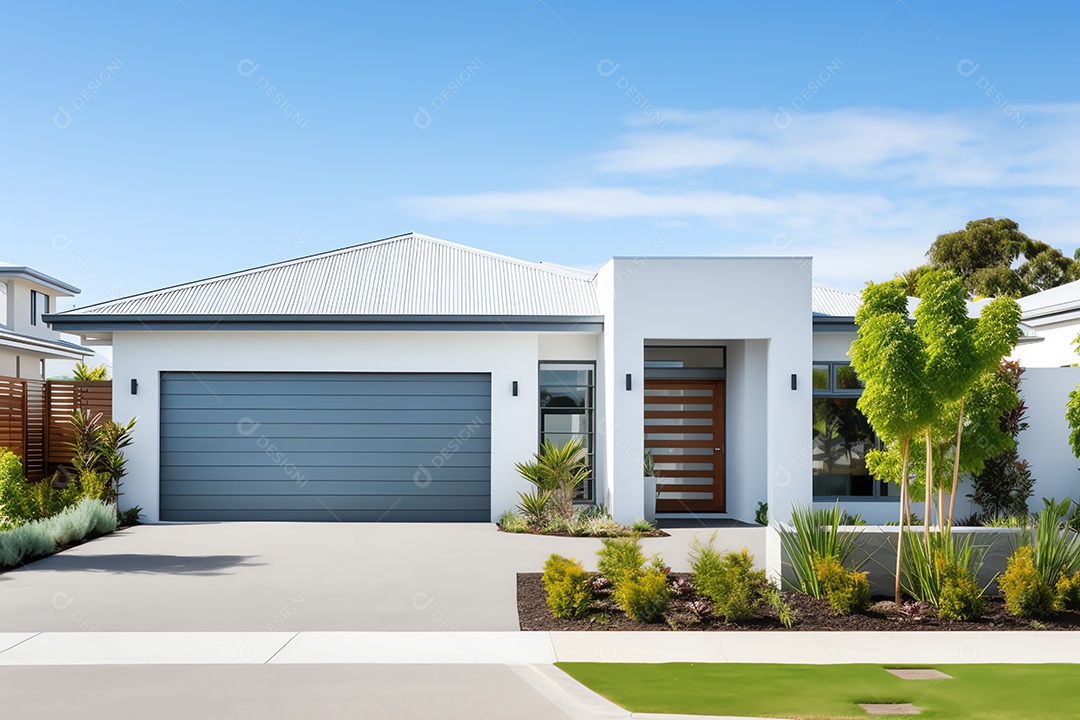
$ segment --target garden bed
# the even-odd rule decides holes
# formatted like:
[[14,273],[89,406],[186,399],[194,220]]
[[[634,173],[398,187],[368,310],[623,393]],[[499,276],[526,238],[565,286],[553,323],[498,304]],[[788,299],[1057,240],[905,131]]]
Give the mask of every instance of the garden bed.
[[500,531],[510,534],[521,534],[540,535],[560,537],[589,538],[636,537],[642,538],[669,537],[671,536],[662,530],[655,528],[648,531],[639,530],[629,526],[622,526],[594,533],[574,532],[563,529],[547,529],[530,525],[525,529],[508,529],[499,524],[497,526]]
[[[701,599],[694,595],[673,598],[665,617],[666,622],[646,623],[631,619],[618,609],[607,591],[598,592],[593,607],[585,619],[555,619],[547,605],[540,573],[518,573],[517,578],[517,597],[520,629],[524,631],[651,631],[675,630],[730,631],[786,631],[771,610],[763,609],[762,616],[738,623],[727,623],[709,615],[699,618],[691,611],[691,603]],[[930,608],[919,618],[894,611],[891,600],[875,603],[867,613],[839,616],[824,600],[793,592],[783,592],[784,600],[797,612],[797,620],[791,631],[907,631],[1080,630],[1080,614],[1071,612],[1055,613],[1048,618],[1037,622],[1019,619],[1007,614],[1003,599],[995,597],[986,598],[986,610],[981,620],[970,622],[940,620]],[[670,578],[689,577],[679,573],[672,573]]]

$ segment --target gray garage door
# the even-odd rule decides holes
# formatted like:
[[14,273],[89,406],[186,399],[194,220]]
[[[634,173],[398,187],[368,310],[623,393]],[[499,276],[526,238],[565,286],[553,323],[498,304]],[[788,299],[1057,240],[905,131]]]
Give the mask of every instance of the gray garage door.
[[490,376],[485,374],[229,373],[163,373],[161,381],[161,519],[176,521],[240,520],[350,521],[490,521]]

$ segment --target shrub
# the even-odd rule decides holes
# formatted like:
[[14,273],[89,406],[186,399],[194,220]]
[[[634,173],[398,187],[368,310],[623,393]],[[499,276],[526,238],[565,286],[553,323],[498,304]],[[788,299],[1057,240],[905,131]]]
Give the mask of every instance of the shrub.
[[578,619],[584,617],[588,612],[592,602],[592,582],[589,575],[578,562],[553,553],[545,564],[543,582],[547,596],[547,603],[554,617]]
[[759,501],[757,504],[757,508],[754,516],[755,522],[761,525],[768,525],[768,502]]
[[1058,610],[1080,611],[1080,570],[1070,575],[1062,575],[1055,587],[1055,594],[1054,607]]
[[597,565],[599,574],[608,579],[616,590],[621,584],[624,579],[637,574],[640,570],[645,561],[640,542],[636,536],[621,538],[606,538],[602,540],[603,548],[598,552],[599,558]]
[[818,580],[831,607],[840,615],[847,615],[864,612],[870,605],[870,590],[866,572],[860,572],[846,569],[837,558],[831,556],[820,560],[815,564]]
[[642,519],[637,519],[632,523],[631,528],[634,532],[643,533],[650,533],[655,530],[654,526],[646,520]]
[[959,566],[953,566],[954,571],[948,574],[942,587],[938,609],[939,617],[959,621],[972,621],[981,617],[984,610],[984,601],[982,595],[982,590],[974,580]]
[[142,513],[142,508],[139,506],[134,506],[118,513],[117,522],[117,526],[131,526],[139,524],[139,518]]
[[855,543],[856,533],[852,532],[841,533],[838,528],[845,523],[857,525],[862,521],[858,516],[847,516],[837,503],[832,509],[793,508],[791,528],[782,524],[778,528],[782,545],[788,556],[797,581],[796,589],[815,598],[822,598],[823,590],[817,577],[816,564],[821,558],[834,557],[842,564],[846,561]]
[[576,518],[573,524],[573,534],[582,536],[595,537],[600,537],[616,535],[622,533],[622,527],[612,519],[603,515],[592,514],[588,515],[583,514]]
[[616,603],[629,617],[644,622],[654,622],[662,617],[668,606],[672,593],[666,574],[654,568],[650,568],[624,577],[615,587],[614,596]]
[[15,525],[51,516],[76,503],[80,496],[80,488],[77,482],[71,482],[61,486],[61,479],[57,474],[49,479],[36,482],[27,481],[24,477],[20,458],[13,453],[5,450],[0,453],[0,511],[11,523]]
[[727,622],[734,622],[752,617],[765,600],[765,593],[770,586],[764,570],[753,570],[753,559],[745,548],[739,553],[730,552],[720,555],[712,545],[715,532],[708,545],[703,545],[695,537],[690,555],[694,586],[698,593],[712,601],[713,612]]
[[506,510],[499,519],[499,525],[504,531],[512,533],[520,533],[528,530],[528,524],[523,516],[511,510]]
[[39,522],[35,521],[15,527],[0,534],[0,566],[7,567],[18,565],[25,559],[37,557],[51,553],[56,549],[56,543],[46,529]]
[[14,566],[26,559],[52,553],[59,546],[83,539],[92,532],[105,533],[112,532],[116,526],[116,508],[99,500],[84,498],[76,505],[46,519],[32,521],[0,533],[0,566]]
[[1005,597],[1006,607],[1010,614],[1023,618],[1042,618],[1050,614],[1054,601],[1054,587],[1044,581],[1035,566],[1033,548],[1029,545],[1021,545],[1009,557],[1006,570],[999,579],[999,586]]

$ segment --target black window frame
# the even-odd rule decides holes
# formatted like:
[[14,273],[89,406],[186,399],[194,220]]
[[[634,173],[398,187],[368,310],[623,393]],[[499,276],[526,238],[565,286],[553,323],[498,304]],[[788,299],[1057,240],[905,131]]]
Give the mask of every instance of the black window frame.
[[[540,360],[538,366],[538,449],[548,435],[569,435],[574,436],[585,435],[587,457],[590,473],[582,489],[580,497],[575,498],[575,504],[592,505],[596,503],[595,481],[596,421],[597,382],[596,369],[597,361],[573,360]],[[568,390],[585,390],[587,400],[580,413],[573,412],[575,408],[544,407],[542,388],[552,386],[542,380],[544,371],[573,368],[589,372],[590,383],[583,385],[562,385]],[[544,425],[545,415],[585,415],[586,432],[582,433],[545,432]]]
[[[828,388],[813,389],[812,394],[815,399],[822,398],[858,399],[863,392],[863,388],[839,388],[837,381],[837,371],[839,367],[851,367],[851,363],[847,361],[821,361],[815,360],[811,367],[828,366]],[[814,502],[899,502],[899,497],[894,495],[882,494],[882,490],[887,490],[887,483],[873,478],[874,495],[817,495],[815,492],[812,496]],[[874,432],[874,439],[873,444],[876,449],[881,447],[881,441]]]
[[[30,290],[30,323],[33,327],[38,325],[38,320],[43,314],[49,314],[50,296],[35,290]],[[44,298],[43,307],[43,311],[39,312],[39,298]]]

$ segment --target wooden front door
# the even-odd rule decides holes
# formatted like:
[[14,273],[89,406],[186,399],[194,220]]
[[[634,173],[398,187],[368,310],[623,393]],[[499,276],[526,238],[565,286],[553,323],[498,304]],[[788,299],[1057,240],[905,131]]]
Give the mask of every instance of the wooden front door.
[[657,488],[656,512],[725,512],[725,388],[723,380],[708,380],[646,379],[645,384],[645,450],[653,455]]

